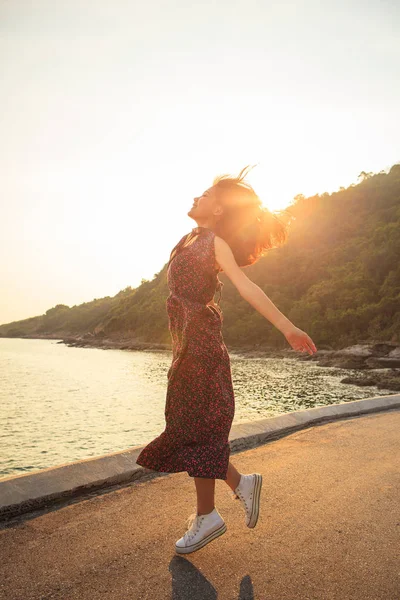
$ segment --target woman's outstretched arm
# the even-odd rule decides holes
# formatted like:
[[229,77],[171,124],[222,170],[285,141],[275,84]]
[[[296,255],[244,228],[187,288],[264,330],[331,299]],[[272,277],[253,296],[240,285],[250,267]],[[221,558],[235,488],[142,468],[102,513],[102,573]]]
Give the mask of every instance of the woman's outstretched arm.
[[261,314],[275,326],[285,337],[293,349],[300,351],[305,351],[311,354],[317,351],[316,346],[308,334],[295,326],[274,304],[258,285],[251,281],[237,264],[231,249],[227,243],[220,236],[215,236],[215,257],[218,263],[223,270],[237,289],[242,297],[247,301]]

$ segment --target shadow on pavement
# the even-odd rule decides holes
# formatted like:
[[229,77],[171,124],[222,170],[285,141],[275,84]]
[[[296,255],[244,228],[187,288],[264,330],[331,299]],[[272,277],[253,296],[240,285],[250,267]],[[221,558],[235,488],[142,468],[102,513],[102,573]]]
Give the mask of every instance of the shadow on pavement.
[[[217,590],[191,562],[184,558],[176,555],[171,561],[169,569],[172,575],[172,600],[217,600],[218,596]],[[240,585],[240,589],[238,593],[237,600],[254,600],[254,596],[253,585],[250,576],[247,575],[242,578]]]

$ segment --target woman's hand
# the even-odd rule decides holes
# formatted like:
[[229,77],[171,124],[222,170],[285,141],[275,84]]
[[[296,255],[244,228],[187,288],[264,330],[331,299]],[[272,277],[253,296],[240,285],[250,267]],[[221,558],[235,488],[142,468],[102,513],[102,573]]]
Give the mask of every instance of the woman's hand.
[[318,350],[310,337],[305,332],[293,325],[287,330],[288,331],[283,332],[285,337],[292,348],[297,351],[303,352],[307,352],[311,355]]

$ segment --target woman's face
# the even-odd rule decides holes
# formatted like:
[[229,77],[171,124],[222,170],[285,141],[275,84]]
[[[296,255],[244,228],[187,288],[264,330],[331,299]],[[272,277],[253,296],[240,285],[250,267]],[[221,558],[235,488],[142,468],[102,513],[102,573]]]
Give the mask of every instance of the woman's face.
[[214,186],[212,186],[204,192],[201,196],[194,198],[193,205],[187,214],[197,222],[197,223],[205,226],[214,224],[222,211],[222,207],[218,204],[217,199],[216,190]]

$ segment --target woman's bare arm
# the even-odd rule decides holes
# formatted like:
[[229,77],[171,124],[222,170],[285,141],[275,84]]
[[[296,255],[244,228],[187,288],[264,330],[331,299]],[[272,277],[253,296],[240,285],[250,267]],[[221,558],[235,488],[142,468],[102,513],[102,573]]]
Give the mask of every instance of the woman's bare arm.
[[305,332],[295,326],[274,304],[258,285],[251,281],[237,264],[231,249],[227,243],[220,236],[215,236],[215,257],[218,263],[223,270],[237,289],[242,297],[247,301],[261,314],[274,325],[277,329],[281,331],[293,349],[301,351],[307,351],[310,355],[317,350],[313,341]]

